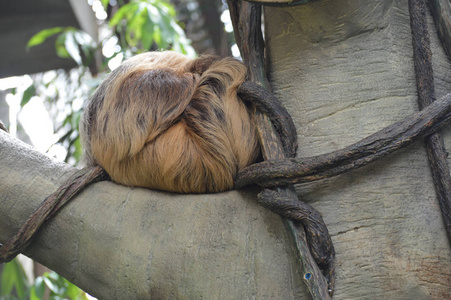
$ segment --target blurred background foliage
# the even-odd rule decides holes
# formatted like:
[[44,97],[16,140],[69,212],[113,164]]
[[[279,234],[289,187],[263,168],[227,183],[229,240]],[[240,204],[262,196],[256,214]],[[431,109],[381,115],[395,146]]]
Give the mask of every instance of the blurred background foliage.
[[[192,57],[205,53],[227,56],[237,52],[227,8],[224,0],[87,0],[97,17],[98,27],[98,40],[80,29],[72,27],[52,27],[37,32],[30,39],[27,46],[29,51],[33,51],[33,47],[50,42],[51,37],[55,37],[55,52],[58,56],[73,60],[78,67],[68,70],[61,69],[25,76],[24,84],[11,90],[11,94],[20,97],[17,114],[26,110],[34,97],[39,97],[43,102],[54,133],[51,143],[44,151],[50,155],[73,165],[78,165],[82,156],[82,151],[78,130],[78,125],[84,104],[106,75],[123,61],[133,55],[148,51],[165,50],[173,50]],[[26,276],[22,264],[17,259],[0,267],[0,300],[19,299],[87,299],[91,297],[57,274],[48,270],[32,277]],[[14,131],[20,137],[26,135],[21,132],[20,121]],[[35,140],[43,139],[38,136]]]
[[57,300],[69,299],[74,300],[86,300],[92,298],[76,286],[54,272],[45,272],[40,276],[36,277],[32,283],[28,279],[22,266],[19,261],[16,259],[4,265],[1,275],[0,282],[0,300],[23,300],[27,299],[32,300],[38,300],[42,299]]

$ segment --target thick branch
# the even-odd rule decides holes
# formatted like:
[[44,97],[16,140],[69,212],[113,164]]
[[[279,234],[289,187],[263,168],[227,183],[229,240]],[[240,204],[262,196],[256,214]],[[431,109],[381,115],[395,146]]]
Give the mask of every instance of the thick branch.
[[[274,294],[283,299],[292,299],[293,295],[305,294],[302,278],[297,269],[293,267],[295,255],[285,228],[278,216],[260,207],[255,200],[255,191],[233,191],[225,193],[202,195],[185,195],[165,193],[137,188],[129,188],[105,181],[90,186],[61,209],[57,215],[44,225],[41,231],[24,253],[45,265],[100,299],[200,299],[220,299],[226,295],[232,299],[261,298]],[[58,163],[0,131],[0,242],[4,242],[13,235],[40,203],[77,171],[65,164]]]

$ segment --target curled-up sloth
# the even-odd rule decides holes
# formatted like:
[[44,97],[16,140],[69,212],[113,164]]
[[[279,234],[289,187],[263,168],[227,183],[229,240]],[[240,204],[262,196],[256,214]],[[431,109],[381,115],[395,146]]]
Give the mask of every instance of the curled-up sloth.
[[183,193],[219,192],[232,189],[237,172],[253,163],[259,156],[260,150],[256,127],[253,123],[252,112],[238,96],[238,89],[246,79],[246,67],[235,59],[206,56],[192,60],[178,53],[166,51],[145,53],[129,59],[108,75],[87,104],[80,123],[80,135],[84,145],[87,167],[77,172],[44,201],[29,218],[19,232],[0,247],[0,262],[10,261],[28,245],[42,224],[52,217],[61,207],[80,191],[93,182],[109,178],[120,184]]
[[236,93],[238,88],[244,81],[246,76],[246,67],[236,59],[208,56],[190,59],[173,51],[144,53],[128,60],[110,74],[99,87],[85,109],[80,125],[80,134],[86,151],[87,165],[92,166],[99,165],[104,168],[113,181],[128,186],[136,186],[181,193],[194,193],[217,192],[232,189],[236,173],[241,169],[254,163],[259,154],[259,147],[257,135],[250,111]]

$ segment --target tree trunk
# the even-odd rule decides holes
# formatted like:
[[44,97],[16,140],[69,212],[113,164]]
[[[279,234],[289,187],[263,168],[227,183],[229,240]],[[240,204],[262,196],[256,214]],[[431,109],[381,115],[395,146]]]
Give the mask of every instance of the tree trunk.
[[[323,0],[300,6],[287,8],[266,7],[265,12],[265,23],[269,76],[274,92],[284,104],[296,122],[299,144],[298,157],[312,156],[340,149],[418,110],[409,15],[407,0],[364,1],[360,0]],[[334,299],[451,299],[451,251],[444,228],[423,143],[418,143],[402,151],[361,169],[329,180],[297,186],[299,197],[321,211],[329,229],[336,249],[336,282]],[[431,38],[437,99],[451,91],[451,67],[438,40],[433,21],[429,14],[429,29]],[[444,132],[446,147],[451,148],[451,129]]]

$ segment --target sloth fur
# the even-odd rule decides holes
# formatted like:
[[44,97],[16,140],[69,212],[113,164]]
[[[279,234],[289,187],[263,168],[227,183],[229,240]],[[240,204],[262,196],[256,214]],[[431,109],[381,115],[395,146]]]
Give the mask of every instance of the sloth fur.
[[172,51],[144,53],[129,59],[107,76],[87,105],[80,122],[80,132],[87,162],[89,166],[100,165],[105,169],[113,181],[128,186],[135,186],[181,193],[200,193],[225,191],[233,188],[234,178],[239,170],[255,162],[259,155],[259,147],[256,129],[252,117],[252,112],[237,95],[237,89],[246,79],[246,67],[236,59],[207,56],[191,59]]

